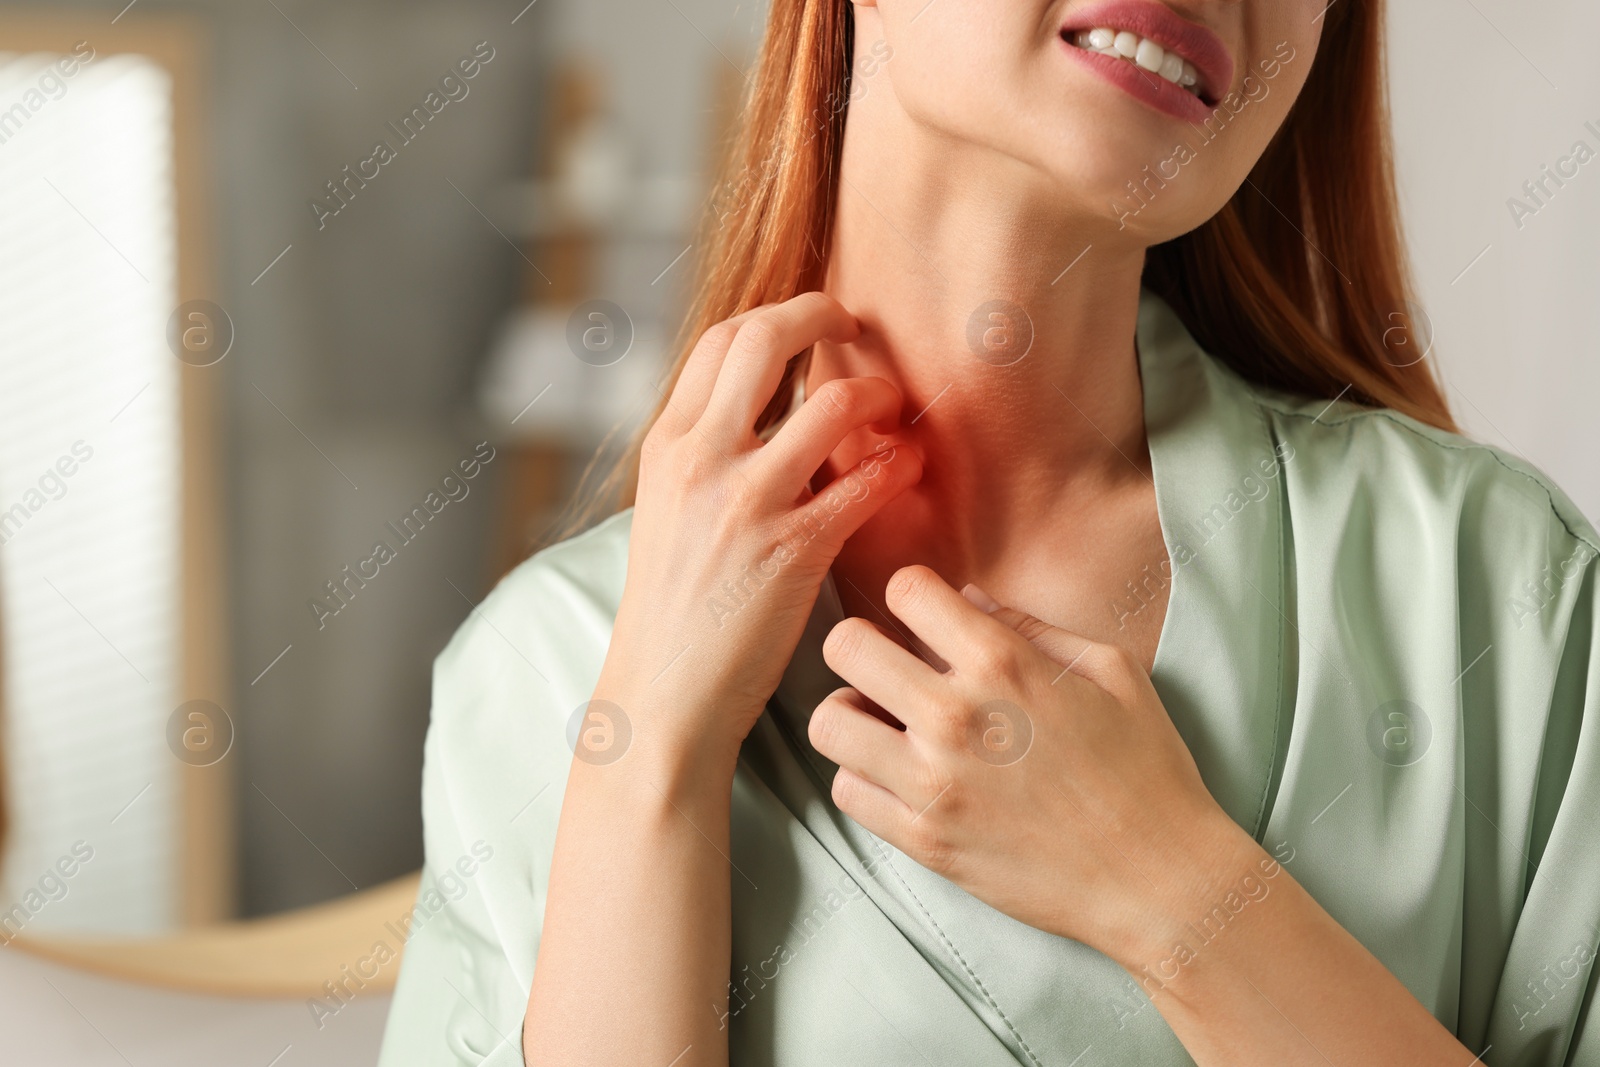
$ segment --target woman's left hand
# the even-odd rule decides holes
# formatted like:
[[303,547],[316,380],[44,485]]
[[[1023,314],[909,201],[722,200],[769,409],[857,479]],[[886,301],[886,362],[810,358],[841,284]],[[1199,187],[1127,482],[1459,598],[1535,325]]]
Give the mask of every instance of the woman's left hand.
[[[1245,875],[1267,854],[1216,805],[1141,664],[1126,650],[1090,641],[993,602],[971,586],[964,597],[927,567],[909,567],[896,572],[887,587],[887,607],[949,668],[937,670],[860,617],[836,625],[824,645],[825,661],[851,686],[831,694],[813,713],[808,733],[816,750],[841,766],[831,791],[839,808],[913,859],[1023,923],[1091,945],[1131,968],[1149,960]],[[905,725],[901,731],[873,713],[873,703]]]

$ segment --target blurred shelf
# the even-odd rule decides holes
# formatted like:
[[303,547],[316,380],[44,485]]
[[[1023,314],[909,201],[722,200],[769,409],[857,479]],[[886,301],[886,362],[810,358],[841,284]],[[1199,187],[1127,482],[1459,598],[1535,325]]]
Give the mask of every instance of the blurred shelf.
[[405,940],[404,934],[417,900],[419,874],[412,874],[326,903],[254,920],[220,924],[170,936],[150,938],[17,937],[10,945],[39,957],[82,970],[145,985],[232,996],[316,997],[325,995],[324,983],[341,979],[343,970],[373,957],[376,944],[383,943],[390,952],[364,987],[376,990],[392,990]]
[[602,365],[581,360],[574,350],[572,316],[582,310],[547,306],[527,306],[517,309],[500,326],[478,380],[478,410],[495,442],[541,442],[559,444],[582,452],[591,451],[613,428],[630,426],[651,412],[659,396],[654,386],[666,367],[659,322],[649,319],[632,320],[624,310],[617,328],[628,330],[626,353]]

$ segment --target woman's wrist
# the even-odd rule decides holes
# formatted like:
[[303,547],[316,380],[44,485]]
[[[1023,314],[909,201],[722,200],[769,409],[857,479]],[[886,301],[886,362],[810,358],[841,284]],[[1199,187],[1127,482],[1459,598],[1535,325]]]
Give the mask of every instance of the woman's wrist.
[[1150,890],[1144,912],[1120,942],[1107,948],[1108,953],[1150,993],[1174,980],[1202,945],[1211,943],[1263,902],[1283,872],[1278,862],[1219,808],[1212,808],[1191,819],[1174,824],[1165,857],[1152,864],[1141,864],[1144,888]]
[[625,776],[647,782],[674,802],[728,794],[743,739],[732,736],[732,731],[708,729],[704,724],[734,717],[721,709],[703,707],[703,695],[685,695],[668,686],[619,684],[603,674],[573,741],[576,760],[602,770],[616,770]]

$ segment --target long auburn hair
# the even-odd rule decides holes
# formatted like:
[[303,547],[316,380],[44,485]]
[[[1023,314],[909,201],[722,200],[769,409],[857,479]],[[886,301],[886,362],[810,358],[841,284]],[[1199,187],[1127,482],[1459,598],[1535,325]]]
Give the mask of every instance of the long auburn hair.
[[[1289,392],[1392,409],[1438,428],[1455,430],[1448,403],[1428,361],[1418,357],[1411,283],[1398,217],[1385,72],[1383,0],[1352,0],[1329,7],[1317,56],[1302,93],[1242,188],[1219,213],[1191,233],[1148,250],[1143,285],[1164,298],[1204,348],[1248,380]],[[701,251],[691,302],[664,393],[669,392],[696,340],[712,326],[760,304],[780,302],[822,285],[838,187],[838,161],[849,95],[854,29],[850,0],[773,0],[756,69],[747,82],[739,123],[722,160],[719,185],[696,245]],[[580,526],[605,504],[630,504],[637,481],[638,445],[664,400],[573,522]],[[796,357],[756,429],[766,429],[785,411],[804,357]]]

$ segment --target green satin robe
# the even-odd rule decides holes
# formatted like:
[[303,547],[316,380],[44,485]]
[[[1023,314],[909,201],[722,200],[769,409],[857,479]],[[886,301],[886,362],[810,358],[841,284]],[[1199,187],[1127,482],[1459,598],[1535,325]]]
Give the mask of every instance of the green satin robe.
[[[1152,679],[1216,801],[1471,1049],[1492,1065],[1600,1065],[1600,1021],[1590,1017],[1600,919],[1600,665],[1596,661],[1596,533],[1563,494],[1523,461],[1390,412],[1283,396],[1246,383],[1200,349],[1165,303],[1144,295],[1137,337],[1158,508],[1172,564],[1143,574],[1115,613],[1135,612],[1161,582],[1172,584]],[[733,788],[732,859],[734,962],[728,1003],[704,1006],[727,1024],[736,1067],[1177,1065],[1192,1063],[1137,981],[1096,951],[1015,922],[903,856],[843,816],[828,799],[832,767],[808,746],[805,717],[839,682],[820,661],[820,641],[840,612],[829,582],[781,687],[746,743]],[[569,762],[568,719],[593,691],[622,589],[631,515],[626,512],[529,560],[501,582],[438,658],[423,787],[427,868],[380,1061],[384,1066],[521,1063],[518,1035],[537,955],[558,812]],[[1206,929],[1218,935],[1255,900],[1247,884]],[[604,963],[616,983],[643,980],[624,958]],[[609,1026],[604,998],[575,1027]]]

